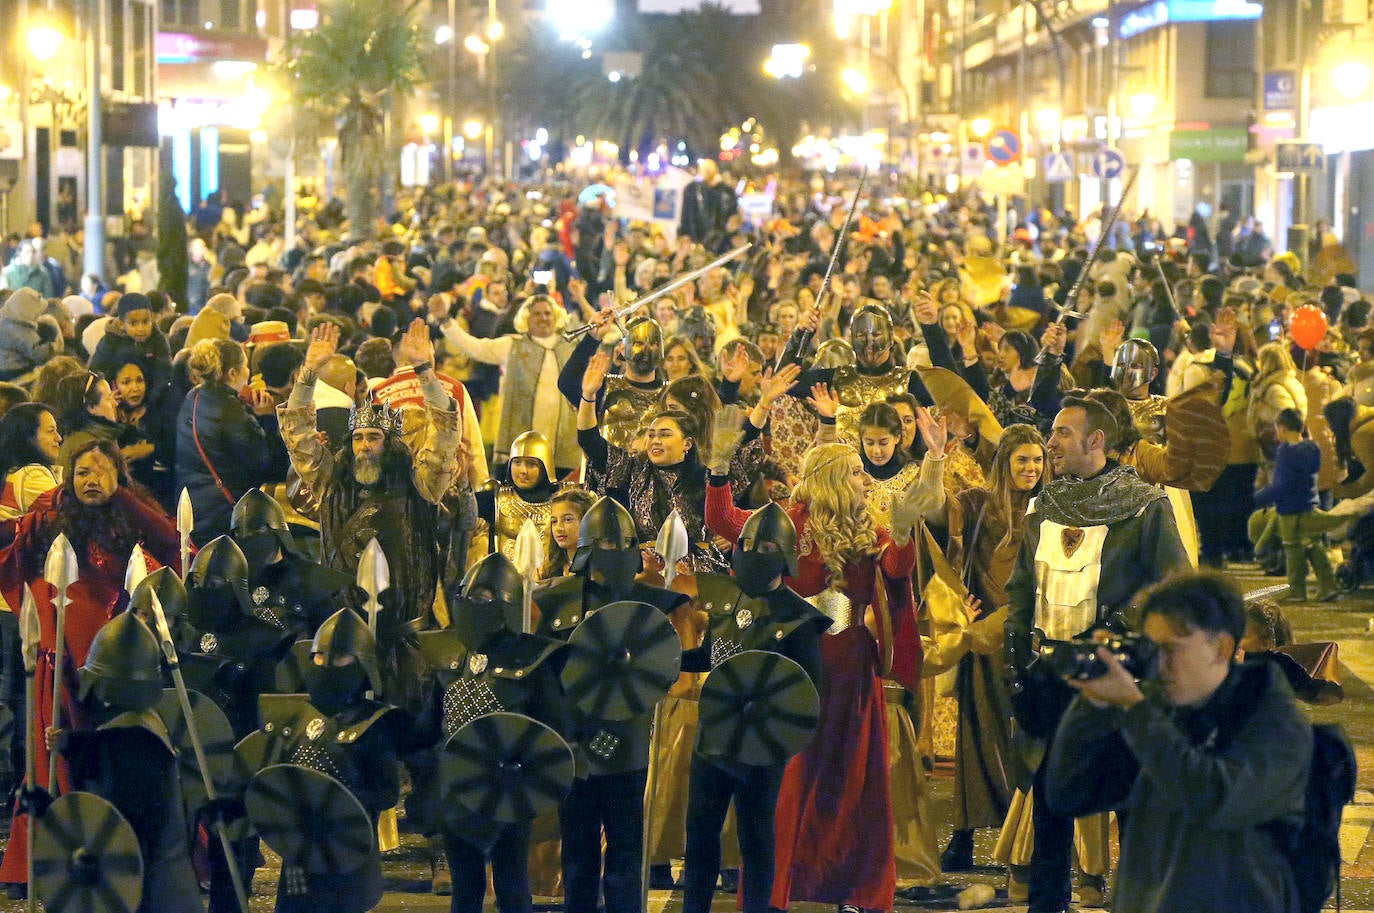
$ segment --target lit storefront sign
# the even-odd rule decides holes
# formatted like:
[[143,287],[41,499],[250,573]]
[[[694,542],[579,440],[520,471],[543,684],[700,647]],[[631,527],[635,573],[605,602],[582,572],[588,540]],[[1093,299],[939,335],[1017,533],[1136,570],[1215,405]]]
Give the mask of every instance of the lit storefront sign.
[[1171,23],[1259,19],[1263,12],[1263,4],[1247,0],[1157,0],[1123,15],[1118,28],[1119,37],[1127,39],[1151,29]]

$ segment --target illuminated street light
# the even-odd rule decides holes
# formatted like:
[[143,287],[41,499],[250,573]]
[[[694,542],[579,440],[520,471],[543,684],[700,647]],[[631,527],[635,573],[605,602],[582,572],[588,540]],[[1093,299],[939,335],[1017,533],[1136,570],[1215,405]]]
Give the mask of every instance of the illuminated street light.
[[34,25],[27,33],[27,43],[30,54],[38,63],[45,63],[53,59],[59,51],[64,38],[61,31],[49,25]]
[[596,34],[605,29],[614,20],[615,8],[613,0],[548,0],[547,14],[562,37],[569,38]]
[[980,117],[972,120],[969,125],[971,135],[977,139],[981,139],[987,136],[991,129],[991,121],[985,117]]
[[1134,118],[1141,121],[1146,120],[1154,113],[1158,103],[1158,98],[1153,93],[1142,92],[1131,95],[1126,102]]
[[1060,112],[1057,108],[1049,107],[1039,109],[1035,113],[1035,120],[1038,127],[1043,131],[1047,133],[1056,133],[1062,116]]
[[438,133],[441,125],[440,117],[436,114],[432,113],[428,113],[420,116],[418,121],[422,132],[427,136],[432,136]]
[[1341,96],[1348,100],[1352,100],[1361,97],[1370,84],[1373,74],[1369,65],[1361,61],[1347,61],[1336,66],[1332,69],[1331,74],[1334,85]]
[[608,80],[612,83],[617,83],[622,79],[622,74],[616,70],[612,70],[607,75]]
[[862,97],[868,93],[869,81],[867,75],[857,68],[849,67],[843,70],[841,74],[841,80],[846,90],[852,95]]
[[464,46],[466,50],[479,57],[487,54],[491,47],[479,35],[471,34],[464,39]]
[[500,40],[504,35],[504,26],[500,21],[494,20],[487,26],[487,38],[490,44]]
[[770,56],[765,60],[763,68],[765,73],[771,77],[779,79],[786,78],[800,78],[805,70],[806,64],[812,53],[809,45],[803,43],[773,44]]
[[463,134],[469,140],[475,140],[480,138],[483,134],[484,130],[484,126],[482,122],[474,119],[470,119],[465,122],[463,126]]
[[435,33],[435,43],[439,45],[443,45],[448,43],[454,39],[454,31],[451,26],[444,24],[436,28]]

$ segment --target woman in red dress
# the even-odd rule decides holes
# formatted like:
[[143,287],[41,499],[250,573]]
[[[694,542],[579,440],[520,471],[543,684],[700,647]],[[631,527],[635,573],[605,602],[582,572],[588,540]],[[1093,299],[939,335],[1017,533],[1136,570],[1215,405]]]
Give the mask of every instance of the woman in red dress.
[[[875,526],[865,507],[871,482],[856,451],[846,444],[824,444],[808,452],[789,512],[799,536],[799,573],[784,582],[835,620],[822,642],[823,677],[818,728],[809,746],[789,762],[781,788],[775,825],[776,855],[772,907],[783,909],[793,901],[820,902],[867,910],[889,910],[893,906],[895,881],[885,706],[881,676],[891,674],[915,684],[919,678],[920,650],[906,581],[914,570],[915,548],[907,536],[898,544],[888,532]],[[732,507],[728,485],[712,485],[708,490],[706,521],[714,533],[735,542],[748,514]]]

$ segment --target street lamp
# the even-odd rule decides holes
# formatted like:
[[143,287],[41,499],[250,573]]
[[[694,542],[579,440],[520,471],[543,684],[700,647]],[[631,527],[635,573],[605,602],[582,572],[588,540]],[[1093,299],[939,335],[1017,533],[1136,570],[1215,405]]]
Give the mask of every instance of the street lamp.
[[441,121],[439,115],[432,113],[427,113],[420,116],[418,120],[419,125],[422,132],[427,138],[432,137],[439,132]]
[[475,119],[468,119],[463,126],[463,134],[469,140],[476,140],[482,136],[485,128],[483,123]]
[[869,80],[867,75],[857,68],[847,67],[841,73],[842,84],[849,93],[859,98],[866,96],[869,88]]
[[62,32],[56,28],[45,24],[36,24],[29,29],[26,36],[26,41],[30,54],[34,60],[40,63],[46,63],[52,60],[58,53],[64,40]]
[[1347,100],[1353,100],[1361,97],[1369,86],[1374,75],[1371,71],[1369,65],[1362,61],[1353,60],[1336,65],[1331,71],[1331,76],[1335,87],[1338,93]]
[[444,45],[452,41],[454,37],[454,31],[452,27],[446,23],[437,27],[435,31],[435,43],[439,45]]
[[800,78],[805,70],[807,60],[811,57],[812,50],[809,45],[803,43],[773,44],[770,55],[764,62],[763,67],[765,74],[775,79]]

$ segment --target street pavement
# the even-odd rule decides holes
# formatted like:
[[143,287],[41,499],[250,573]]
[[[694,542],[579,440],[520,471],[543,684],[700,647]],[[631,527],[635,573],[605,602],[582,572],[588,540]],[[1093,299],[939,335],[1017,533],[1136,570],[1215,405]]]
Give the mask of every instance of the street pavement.
[[[1356,802],[1347,809],[1341,835],[1344,866],[1342,889],[1344,911],[1374,913],[1374,842],[1369,838],[1374,820],[1374,668],[1374,589],[1373,585],[1333,604],[1285,607],[1299,641],[1333,641],[1338,642],[1345,699],[1340,705],[1312,710],[1313,721],[1342,722],[1356,748],[1360,769]],[[389,890],[377,910],[434,913],[449,910],[449,899],[429,894],[429,868],[419,837],[403,833],[401,848],[384,856]],[[975,857],[980,866],[975,871],[945,876],[949,899],[923,904],[898,902],[897,911],[946,911],[960,909],[952,895],[976,883],[996,888],[998,898],[980,910],[1024,911],[1026,907],[1007,904],[1004,871],[990,863],[996,833],[989,830],[977,834]],[[256,873],[252,913],[272,912],[280,861],[268,851],[269,865]],[[953,781],[948,769],[939,767],[930,782],[941,827],[940,845],[948,838]],[[1261,575],[1253,565],[1238,565],[1228,570],[1246,591],[1281,581]],[[680,892],[652,891],[649,913],[676,913],[682,908]],[[737,910],[735,896],[717,892],[713,913]],[[795,904],[796,913],[833,913],[834,907],[816,904]],[[25,908],[21,902],[0,900],[0,913],[19,913]]]

